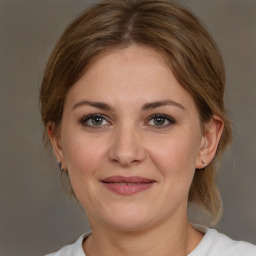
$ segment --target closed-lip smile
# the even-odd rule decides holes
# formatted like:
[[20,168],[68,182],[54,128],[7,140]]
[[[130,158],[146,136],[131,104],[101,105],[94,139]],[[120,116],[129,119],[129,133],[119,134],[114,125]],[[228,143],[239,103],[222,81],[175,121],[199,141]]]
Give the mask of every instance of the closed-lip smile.
[[110,190],[118,194],[125,195],[132,195],[136,193],[141,192],[150,188],[156,181],[152,179],[147,178],[138,176],[132,176],[128,177],[122,176],[112,176],[106,178],[102,180],[101,181],[104,186]]

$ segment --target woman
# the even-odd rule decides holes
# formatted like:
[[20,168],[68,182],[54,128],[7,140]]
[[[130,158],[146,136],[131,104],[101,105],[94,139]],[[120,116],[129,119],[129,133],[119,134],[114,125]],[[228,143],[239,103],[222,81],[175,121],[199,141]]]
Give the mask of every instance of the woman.
[[177,4],[164,0],[111,0],[101,2],[83,13],[67,28],[57,44],[49,60],[42,83],[40,98],[42,118],[47,136],[50,140],[61,171],[67,174],[70,180],[73,193],[85,209],[92,231],[82,236],[72,245],[66,246],[51,256],[77,255],[86,256],[109,255],[177,255],[199,256],[204,255],[256,255],[256,246],[243,242],[235,242],[215,230],[189,223],[187,217],[188,203],[194,203],[210,213],[215,223],[221,215],[221,200],[214,180],[220,158],[226,146],[231,140],[231,130],[223,100],[225,81],[223,61],[216,45],[201,23],[189,12]]

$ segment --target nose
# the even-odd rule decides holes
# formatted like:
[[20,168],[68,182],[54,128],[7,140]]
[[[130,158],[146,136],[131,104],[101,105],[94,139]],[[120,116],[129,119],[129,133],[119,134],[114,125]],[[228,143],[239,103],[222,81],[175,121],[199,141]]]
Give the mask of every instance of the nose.
[[142,136],[138,130],[134,127],[122,126],[124,127],[120,127],[114,132],[113,137],[113,143],[109,152],[109,154],[110,160],[124,167],[127,167],[136,165],[140,163],[145,159],[146,155]]

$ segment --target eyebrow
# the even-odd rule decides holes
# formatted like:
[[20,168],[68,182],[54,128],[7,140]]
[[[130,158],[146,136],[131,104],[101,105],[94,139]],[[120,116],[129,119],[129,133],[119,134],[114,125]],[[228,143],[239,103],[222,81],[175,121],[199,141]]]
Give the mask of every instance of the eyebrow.
[[[171,100],[165,100],[163,101],[158,101],[144,104],[141,109],[143,111],[145,111],[159,107],[165,106],[169,106],[168,105],[177,107],[183,110],[186,110],[184,106],[181,104],[175,101]],[[96,102],[84,100],[82,100],[75,104],[72,109],[76,109],[76,108],[84,105],[88,105],[102,110],[110,111],[114,112],[114,108],[111,106],[105,103],[101,102]]]
[[175,101],[171,100],[165,100],[163,101],[158,101],[150,103],[148,103],[144,104],[142,108],[141,109],[142,111],[146,111],[147,110],[152,109],[163,106],[167,106],[168,105],[177,107],[183,110],[185,110],[185,107],[181,104]]
[[72,109],[76,109],[76,108],[84,105],[88,105],[102,110],[113,111],[115,110],[109,105],[105,103],[101,102],[95,102],[83,100],[79,102],[74,105]]

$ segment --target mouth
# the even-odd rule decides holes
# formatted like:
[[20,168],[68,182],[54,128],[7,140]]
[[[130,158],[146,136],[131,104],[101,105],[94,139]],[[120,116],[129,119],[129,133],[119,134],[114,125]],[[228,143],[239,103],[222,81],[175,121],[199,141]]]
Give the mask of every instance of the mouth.
[[146,190],[153,186],[153,184],[157,182],[156,181],[151,179],[146,178],[137,176],[126,177],[122,176],[112,176],[105,179],[101,180],[102,184],[108,189],[118,194],[125,195],[132,195]]

